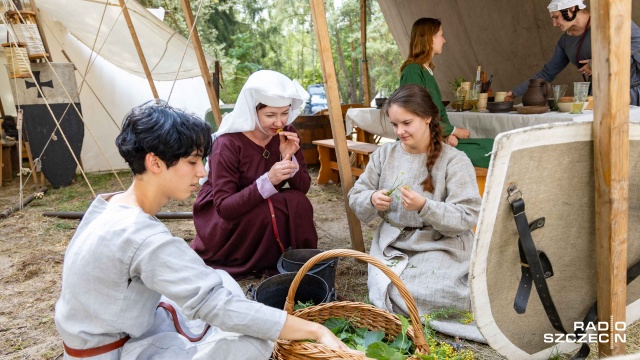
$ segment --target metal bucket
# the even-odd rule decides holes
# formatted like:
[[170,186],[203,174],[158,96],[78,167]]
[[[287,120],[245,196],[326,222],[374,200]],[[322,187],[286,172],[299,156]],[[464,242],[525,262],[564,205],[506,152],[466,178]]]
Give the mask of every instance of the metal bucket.
[[[278,261],[277,268],[280,273],[296,273],[310,258],[323,252],[323,250],[313,249],[297,249],[284,252]],[[338,258],[328,260],[324,260],[313,266],[306,274],[312,274],[320,277],[325,281],[330,291],[333,291],[335,287],[335,275],[338,259]]]
[[[272,307],[284,310],[284,306],[290,286],[297,273],[287,273],[276,275],[268,278],[261,283],[255,291],[251,291],[251,299]],[[323,279],[317,276],[310,274],[305,274],[299,286],[294,299],[295,305],[299,301],[303,303],[313,302],[314,306],[326,302],[329,297],[329,290],[327,285]]]

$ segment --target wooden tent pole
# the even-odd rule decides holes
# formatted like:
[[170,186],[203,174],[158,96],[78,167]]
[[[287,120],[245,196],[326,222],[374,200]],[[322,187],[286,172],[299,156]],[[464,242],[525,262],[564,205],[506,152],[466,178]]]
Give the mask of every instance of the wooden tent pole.
[[222,118],[219,105],[218,99],[215,93],[213,85],[212,77],[209,70],[197,29],[194,24],[194,19],[189,0],[180,0],[188,29],[193,29],[191,37],[198,62],[201,71],[211,106],[211,109],[216,123],[219,127]]
[[311,13],[315,29],[324,84],[328,102],[329,114],[337,159],[338,167],[351,238],[352,245],[352,249],[364,252],[364,244],[360,222],[350,208],[347,195],[349,190],[353,187],[353,181],[346,139],[346,135],[343,120],[334,63],[331,48],[325,10],[323,0],[310,0]]
[[144,54],[141,47],[137,34],[134,27],[127,7],[124,0],[119,0],[120,5],[122,9],[122,12],[132,37],[135,46],[143,68],[153,95],[154,99],[160,99],[158,94],[150,71]]
[[371,97],[369,81],[368,65],[366,47],[367,36],[366,5],[367,0],[360,0],[360,9],[361,43],[362,52],[361,67],[363,83],[364,97],[364,105],[368,106],[371,101]]
[[594,146],[596,255],[597,275],[597,308],[599,321],[608,323],[615,328],[601,333],[607,333],[608,341],[599,343],[599,352],[602,357],[625,354],[625,343],[615,336],[623,336],[625,331],[616,330],[614,325],[626,323],[626,294],[629,170],[629,138],[630,68],[631,0],[597,0],[591,2],[592,29],[591,33],[593,49],[599,49],[593,52],[593,90],[595,102],[593,128]]
[[48,42],[47,42],[45,33],[41,24],[40,17],[40,12],[38,8],[35,0],[30,0],[31,5],[36,16],[35,15],[36,21],[36,25],[40,36],[43,43],[44,50],[47,55],[47,59],[49,62],[53,62],[52,57],[52,55],[49,49]]

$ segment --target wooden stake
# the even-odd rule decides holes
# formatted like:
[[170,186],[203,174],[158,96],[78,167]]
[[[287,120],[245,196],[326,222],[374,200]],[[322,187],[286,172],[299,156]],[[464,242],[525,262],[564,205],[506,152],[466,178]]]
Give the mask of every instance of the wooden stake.
[[153,95],[154,99],[159,99],[159,97],[149,68],[134,27],[127,7],[124,0],[119,0],[120,5],[123,11],[123,15],[124,17],[132,37],[135,46],[143,68]]
[[364,95],[364,105],[369,106],[371,101],[371,95],[370,90],[368,68],[368,64],[366,52],[366,38],[367,36],[366,31],[367,27],[366,14],[366,0],[360,0],[360,11],[361,41],[362,55],[361,66],[362,76]]
[[190,29],[193,27],[193,31],[191,37],[196,55],[205,85],[211,106],[211,109],[216,123],[219,127],[222,118],[217,97],[214,90],[212,77],[209,71],[205,56],[197,29],[194,25],[194,19],[189,0],[180,0],[185,17],[187,28]]
[[330,119],[333,137],[335,139],[337,160],[343,194],[353,249],[364,252],[364,246],[360,222],[350,208],[347,193],[353,186],[353,181],[347,146],[346,137],[339,96],[334,63],[331,48],[326,16],[323,0],[310,0],[311,12],[317,39],[318,48],[321,66],[323,74],[323,79],[328,101]]
[[[597,282],[597,301],[598,321],[613,324],[626,322],[626,285],[627,257],[629,170],[629,140],[630,68],[631,0],[597,0],[591,2],[592,34],[593,62],[594,120],[593,124],[594,146],[595,200]],[[625,354],[625,343],[617,340],[615,336],[624,334],[624,331],[610,329],[605,332],[610,341],[599,343],[599,352],[602,357]]]

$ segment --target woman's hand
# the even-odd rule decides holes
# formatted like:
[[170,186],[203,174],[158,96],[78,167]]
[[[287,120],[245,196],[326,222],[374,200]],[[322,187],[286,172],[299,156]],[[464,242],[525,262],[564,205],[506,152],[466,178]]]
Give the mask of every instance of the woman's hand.
[[350,349],[341,341],[327,328],[320,324],[299,318],[288,314],[283,328],[279,336],[280,339],[289,340],[302,340],[311,339],[316,341],[317,343],[325,345],[333,349],[341,350],[351,352],[355,354],[362,354],[362,352]]
[[401,193],[402,205],[406,210],[411,211],[421,211],[426,203],[426,198],[420,194],[410,189],[409,186],[404,186],[400,188]]
[[503,101],[513,101],[515,97],[512,91],[511,91],[507,92],[507,93],[505,97],[505,100]]
[[287,154],[282,161],[275,163],[269,171],[268,173],[268,177],[270,181],[273,185],[276,185],[287,179],[291,178],[295,172],[298,168],[298,164],[291,160],[291,155]]
[[452,133],[459,139],[466,139],[470,137],[470,132],[468,129],[460,128],[456,128],[454,132]]
[[381,189],[381,190],[374,192],[371,197],[370,201],[375,208],[379,211],[385,211],[389,209],[390,204],[392,200],[392,198],[386,195],[387,191],[389,191],[385,189]]
[[356,351],[349,348],[339,339],[327,328],[321,325],[322,329],[320,329],[320,334],[314,339],[317,343],[325,345],[333,349],[352,352],[356,353]]
[[590,66],[590,59],[585,59],[587,60],[580,60],[579,63],[585,65],[578,69],[578,72],[580,72],[587,77],[591,76],[592,72],[592,70]]
[[287,155],[293,156],[297,152],[300,147],[299,143],[300,141],[298,134],[294,132],[282,131],[278,134],[280,138],[280,147],[279,147],[281,155],[283,159],[287,157]]
[[458,145],[458,140],[456,136],[454,135],[450,135],[445,139],[445,143],[450,146],[455,147]]

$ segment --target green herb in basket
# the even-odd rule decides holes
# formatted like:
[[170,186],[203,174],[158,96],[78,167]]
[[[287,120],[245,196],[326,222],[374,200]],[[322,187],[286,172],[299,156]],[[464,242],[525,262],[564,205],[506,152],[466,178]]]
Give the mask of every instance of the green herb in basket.
[[294,311],[295,311],[309,307],[315,305],[313,301],[311,300],[310,300],[306,302],[297,301],[297,302],[294,306]]

